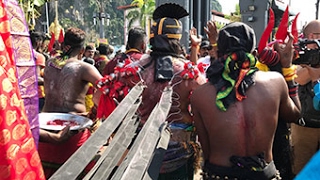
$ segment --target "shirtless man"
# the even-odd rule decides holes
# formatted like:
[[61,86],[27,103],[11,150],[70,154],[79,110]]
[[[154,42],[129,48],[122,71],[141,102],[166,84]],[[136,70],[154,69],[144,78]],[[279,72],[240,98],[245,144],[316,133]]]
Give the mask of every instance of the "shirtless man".
[[[140,118],[141,126],[143,126],[148,119],[152,111],[160,99],[163,91],[167,86],[171,85],[173,90],[172,105],[167,118],[171,132],[171,138],[161,166],[160,173],[158,180],[177,179],[193,179],[194,171],[195,158],[199,156],[200,148],[196,141],[192,117],[189,109],[190,101],[189,97],[192,91],[201,84],[205,83],[205,76],[199,73],[194,65],[183,56],[183,48],[180,42],[182,35],[182,23],[178,20],[188,15],[185,9],[178,4],[168,3],[160,6],[154,11],[153,18],[155,22],[151,28],[150,41],[152,48],[150,55],[143,55],[139,61],[132,62],[124,66],[120,63],[115,67],[124,68],[114,72],[119,74],[114,77],[122,77],[118,79],[125,85],[131,87],[136,82],[142,81],[146,87],[142,94],[142,102],[137,111]],[[126,69],[136,69],[137,66],[140,69],[135,72],[130,71],[129,75],[125,75],[121,76],[121,71],[126,72]],[[166,12],[171,12],[172,8],[176,11],[170,14],[170,18],[166,16]],[[115,97],[119,97],[117,94]]]
[[[173,87],[173,91],[172,106],[167,120],[170,124],[171,133],[172,133],[168,148],[163,161],[158,180],[167,179],[193,179],[194,171],[194,160],[199,150],[195,140],[192,116],[191,115],[188,108],[190,103],[189,95],[197,87],[205,82],[205,78],[200,73],[196,75],[192,76],[193,68],[190,61],[186,60],[182,54],[183,49],[180,43],[180,39],[182,35],[182,25],[179,19],[189,14],[180,6],[172,4],[165,4],[158,7],[155,11],[153,17],[155,21],[151,29],[151,37],[150,42],[152,49],[150,56],[143,56],[141,60],[136,62],[143,68],[141,76],[147,87],[142,94],[142,103],[138,110],[142,123],[147,120],[152,110],[160,99],[162,92],[167,85],[168,87],[170,80]],[[173,12],[171,18],[159,15],[160,9],[169,7],[173,6],[178,10],[185,11],[182,15],[178,15],[174,18],[175,14]],[[187,66],[188,62],[190,66]],[[179,153],[176,152],[178,149]]]
[[80,61],[81,56],[84,51],[83,45],[85,38],[85,34],[81,29],[71,28],[66,32],[65,36],[64,47],[70,48],[67,52],[68,59],[62,61],[58,59],[51,59],[46,63],[46,67],[44,72],[45,92],[47,100],[43,108],[43,112],[49,112],[72,113],[80,114],[86,113],[85,102],[85,96],[89,87],[88,81],[95,85],[97,80],[101,79],[102,76],[97,69],[93,66],[85,62]]
[[[81,115],[86,115],[85,97],[89,87],[89,81],[93,84],[102,77],[98,70],[93,66],[80,60],[84,51],[85,32],[77,28],[71,28],[66,31],[63,46],[63,52],[61,56],[47,60],[46,67],[44,73],[44,82],[46,98],[45,104],[43,108],[43,112],[71,113]],[[45,142],[39,143],[39,153],[42,160],[46,178],[48,178],[81,146],[90,135],[90,133],[87,129],[82,132],[80,132],[70,138],[58,138],[66,141],[58,144],[49,143],[53,137],[51,132],[41,132],[41,137]],[[65,132],[69,129],[65,129],[59,133],[61,134],[69,135],[70,134]]]
[[[274,72],[265,72],[257,71],[254,66],[256,61],[254,57],[251,53],[255,45],[255,35],[253,29],[242,23],[237,22],[227,25],[219,31],[219,35],[218,39],[219,59],[212,64],[207,71],[207,75],[209,82],[203,85],[193,92],[191,99],[191,103],[195,124],[204,156],[205,163],[203,168],[204,174],[204,179],[267,179],[280,178],[273,162],[272,151],[272,145],[273,139],[277,125],[278,118],[294,121],[297,121],[300,115],[300,103],[296,92],[289,97],[288,88],[292,88],[294,80],[286,77],[287,83],[281,74]],[[292,35],[286,44],[278,45],[277,43],[276,49],[280,56],[280,61],[283,69],[291,69],[291,65],[293,54]]]

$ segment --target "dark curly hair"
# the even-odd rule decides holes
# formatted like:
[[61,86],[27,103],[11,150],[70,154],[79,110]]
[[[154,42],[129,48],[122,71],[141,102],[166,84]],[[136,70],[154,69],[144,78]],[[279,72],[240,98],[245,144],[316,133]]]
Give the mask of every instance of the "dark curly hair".
[[78,28],[72,27],[65,32],[63,45],[66,46],[70,46],[70,49],[68,49],[68,53],[66,54],[76,54],[80,52],[81,48],[85,47],[84,46],[85,39],[86,37],[86,33],[82,30]]

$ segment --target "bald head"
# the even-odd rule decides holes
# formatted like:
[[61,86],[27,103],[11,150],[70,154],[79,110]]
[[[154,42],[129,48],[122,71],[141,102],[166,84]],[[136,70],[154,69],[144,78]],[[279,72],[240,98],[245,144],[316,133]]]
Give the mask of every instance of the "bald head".
[[314,20],[310,22],[309,22],[305,27],[303,31],[304,37],[308,38],[309,39],[314,39],[309,36],[313,34],[310,33],[320,33],[320,21],[318,20]]

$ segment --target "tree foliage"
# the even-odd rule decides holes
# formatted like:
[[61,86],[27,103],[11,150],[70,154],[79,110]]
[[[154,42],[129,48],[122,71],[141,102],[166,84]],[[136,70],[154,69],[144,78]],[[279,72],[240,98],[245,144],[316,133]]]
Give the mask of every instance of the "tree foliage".
[[41,13],[39,11],[41,6],[43,6],[47,0],[19,0],[19,4],[21,8],[25,15],[26,21],[28,23],[30,31],[31,29],[32,31],[35,27],[36,23],[36,19],[40,17],[41,15]]
[[[97,24],[94,26],[93,19],[94,15],[99,13],[100,9],[99,3],[103,9],[104,13],[110,14],[110,25],[104,27],[105,32],[105,36],[111,44],[118,45],[123,44],[124,36],[124,14],[123,10],[118,10],[117,7],[132,4],[136,4],[139,6],[128,14],[127,18],[129,21],[129,29],[134,21],[138,21],[142,27],[146,27],[148,21],[152,16],[152,14],[155,9],[155,0],[58,0],[58,19],[60,24],[65,30],[71,26],[83,29],[87,34],[87,39],[91,42],[96,42],[99,32],[99,20],[97,17]],[[48,8],[49,24],[53,23],[55,16],[55,10],[54,5],[56,0],[18,0],[25,14],[27,21],[29,24],[30,29],[34,29],[39,31],[43,31],[43,23],[46,22],[46,13],[44,4],[48,1]],[[221,12],[222,8],[218,0],[210,0],[212,9]]]
[[[114,45],[118,45],[123,44],[124,34],[123,28],[124,20],[123,18],[124,14],[123,10],[118,10],[116,7],[130,4],[133,0],[58,0],[58,17],[59,23],[65,30],[70,27],[77,27],[84,30],[87,34],[87,39],[91,42],[95,42],[98,37],[99,31],[99,21],[98,14],[102,9],[105,14],[108,14],[110,17],[109,21],[110,23],[108,27],[106,23],[107,21],[105,18],[105,27],[104,25],[105,37]],[[48,7],[49,25],[53,22],[56,15],[55,12],[55,0],[19,0],[20,4],[23,8],[28,22],[34,29],[39,31],[43,31],[42,23],[46,21],[45,3],[48,2]],[[94,25],[93,16],[96,16],[97,23],[98,24]],[[35,14],[35,16],[29,16],[31,14]],[[31,4],[34,8],[30,8]],[[34,17],[33,21],[32,17]]]
[[215,10],[219,12],[222,12],[222,7],[220,3],[219,4],[218,0],[211,0],[211,4],[212,10]]
[[154,13],[155,7],[155,0],[134,0],[130,3],[133,5],[137,5],[138,7],[138,8],[129,12],[127,16],[127,19],[129,19],[129,28],[132,26],[133,22],[137,21],[140,23],[141,27],[143,27],[145,28],[148,21],[152,16],[153,11]]

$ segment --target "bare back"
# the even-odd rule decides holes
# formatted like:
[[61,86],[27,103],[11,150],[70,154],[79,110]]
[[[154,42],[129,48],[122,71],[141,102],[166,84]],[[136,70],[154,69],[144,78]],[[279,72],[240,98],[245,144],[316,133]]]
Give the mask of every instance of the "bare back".
[[286,116],[294,111],[294,105],[289,96],[286,84],[283,78],[279,73],[271,72],[263,72],[257,71],[254,76],[255,82],[247,91],[247,98],[240,102],[238,101],[230,106],[226,112],[220,111],[215,104],[216,98],[216,91],[214,86],[209,83],[207,83],[194,91],[191,97],[191,102],[195,123],[204,154],[205,159],[216,165],[225,166],[231,166],[229,159],[232,155],[241,156],[255,156],[261,153],[265,153],[265,160],[268,162],[272,161],[272,145],[277,123],[279,112],[281,116]]
[[85,102],[85,96],[88,90],[89,86],[88,81],[93,83],[101,78],[101,76],[94,66],[88,64],[83,62],[76,59],[69,59],[66,63],[61,70],[51,66],[50,65],[46,66],[44,78],[45,86],[46,101],[43,110],[45,112],[63,112],[67,113],[71,112],[78,113],[86,113]]
[[[173,87],[173,92],[174,90],[173,97],[172,106],[169,113],[170,115],[168,121],[174,121],[178,123],[185,123],[189,124],[193,122],[191,115],[188,109],[190,102],[190,93],[197,87],[205,82],[204,76],[198,76],[197,80],[191,79],[183,79],[179,73],[184,69],[184,64],[187,60],[177,58],[173,58],[173,69],[176,74],[172,81]],[[143,93],[143,104],[140,106],[139,111],[142,117],[142,122],[146,121],[149,115],[156,104],[160,99],[163,89],[167,86],[169,82],[155,82],[154,77],[154,62],[149,67],[144,70],[142,76],[147,86]],[[140,62],[142,65],[147,64],[151,59],[146,58],[141,60]]]

